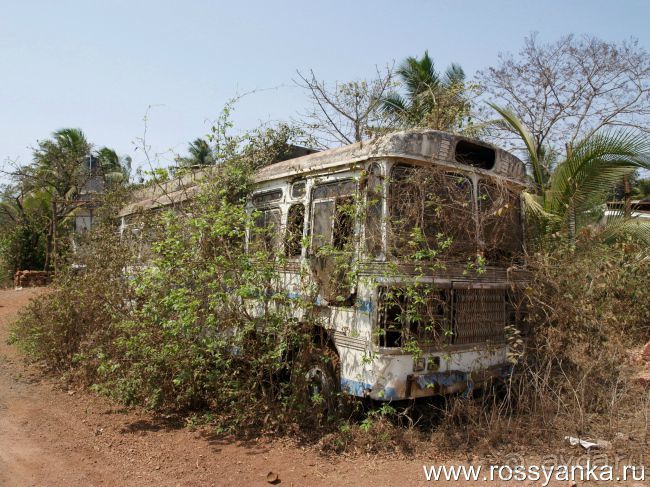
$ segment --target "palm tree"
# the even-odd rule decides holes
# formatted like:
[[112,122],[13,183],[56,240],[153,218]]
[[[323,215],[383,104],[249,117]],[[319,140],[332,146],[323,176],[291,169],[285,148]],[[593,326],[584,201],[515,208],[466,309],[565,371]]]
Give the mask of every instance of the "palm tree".
[[[524,202],[528,214],[537,220],[545,232],[565,229],[567,235],[572,241],[579,226],[594,223],[596,210],[603,205],[614,187],[624,178],[631,176],[637,169],[650,169],[650,142],[646,136],[628,131],[598,132],[568,147],[564,159],[549,165],[549,151],[539,146],[530,132],[511,110],[490,104],[503,118],[504,122],[520,136],[526,147],[531,173],[531,192],[524,192]],[[602,234],[605,239],[613,239],[625,235],[632,235],[650,244],[650,224],[621,216],[610,219]]]
[[213,152],[208,142],[201,138],[197,138],[188,145],[189,156],[181,159],[182,165],[187,166],[203,166],[216,164]]
[[34,150],[33,156],[34,162],[26,168],[24,172],[18,175],[28,190],[33,189],[45,189],[51,194],[58,197],[70,197],[81,187],[87,178],[84,172],[85,162],[91,151],[91,146],[81,129],[67,128],[53,132],[51,139],[40,141],[38,148]]
[[405,60],[398,69],[397,73],[406,92],[404,96],[393,91],[383,100],[382,111],[398,125],[406,128],[425,127],[441,130],[453,130],[459,128],[468,115],[469,109],[469,103],[465,96],[465,74],[462,68],[457,64],[450,64],[443,76],[436,71],[433,61],[426,50],[421,60],[411,56]]
[[102,176],[106,182],[111,182],[124,183],[128,181],[130,176],[132,159],[128,156],[119,157],[116,151],[107,147],[102,147],[96,154],[101,170]]
[[91,153],[92,147],[81,130],[74,128],[65,128],[54,132],[49,140],[39,141],[38,145],[33,154],[33,163],[16,174],[21,184],[23,194],[27,196],[40,194],[46,198],[50,207],[48,210],[49,216],[46,245],[45,268],[48,269],[52,263],[52,256],[57,254],[57,234],[61,222],[65,219],[76,209],[77,205],[74,201],[81,190],[91,177],[87,167],[86,162]]

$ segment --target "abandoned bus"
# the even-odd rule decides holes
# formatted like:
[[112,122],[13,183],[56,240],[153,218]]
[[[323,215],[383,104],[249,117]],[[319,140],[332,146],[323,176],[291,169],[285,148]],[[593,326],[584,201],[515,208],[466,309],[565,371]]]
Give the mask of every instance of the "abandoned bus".
[[[309,379],[324,388],[331,384],[348,394],[384,401],[408,399],[464,391],[509,374],[507,328],[518,325],[523,313],[519,301],[526,274],[523,268],[523,231],[520,195],[526,184],[524,163],[510,153],[484,143],[434,130],[410,130],[390,134],[370,141],[314,153],[272,164],[257,171],[248,205],[257,216],[255,224],[278,229],[272,243],[282,249],[281,273],[286,294],[292,297],[304,291],[306,278],[313,287],[314,332],[337,366],[309,369]],[[132,209],[125,209],[121,216],[126,217]]]
[[[306,265],[319,290],[315,306],[322,324],[319,332],[337,356],[337,367],[315,371],[320,375],[333,373],[343,392],[380,400],[400,400],[464,390],[489,379],[509,374],[505,328],[521,319],[522,312],[517,302],[524,275],[520,270],[523,240],[519,192],[526,186],[524,164],[507,151],[446,133],[428,130],[394,133],[367,143],[351,145],[269,165],[257,172],[250,205],[261,213],[260,223],[284,228],[285,273],[288,292],[300,292],[300,270]],[[355,201],[364,215],[347,210]],[[349,260],[340,272],[341,256]]]

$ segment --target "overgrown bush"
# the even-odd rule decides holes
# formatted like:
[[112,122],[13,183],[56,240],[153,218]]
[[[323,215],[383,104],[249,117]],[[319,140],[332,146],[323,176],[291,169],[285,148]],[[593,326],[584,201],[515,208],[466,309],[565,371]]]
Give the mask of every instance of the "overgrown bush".
[[[259,407],[288,406],[290,395],[286,383],[279,379],[287,365],[282,361],[289,351],[299,346],[301,331],[291,316],[292,307],[285,294],[279,291],[279,275],[273,255],[263,249],[253,253],[244,251],[245,232],[264,231],[253,226],[254,216],[245,213],[244,200],[247,173],[244,167],[223,168],[218,180],[208,182],[197,200],[180,212],[169,212],[161,216],[157,230],[162,236],[152,247],[153,257],[146,267],[132,275],[131,286],[135,295],[128,318],[119,322],[114,353],[103,361],[100,368],[100,387],[127,403],[144,404],[152,408],[196,409],[210,408],[224,415],[236,415],[242,422],[247,415],[258,416]],[[256,299],[257,313],[252,310],[252,298]]]
[[115,323],[126,316],[129,290],[122,273],[128,257],[116,234],[108,229],[101,229],[91,235],[88,245],[93,245],[94,251],[86,254],[76,262],[75,266],[66,268],[57,276],[56,281],[46,294],[33,300],[22,313],[14,329],[13,337],[23,349],[36,359],[43,360],[53,369],[66,370],[75,364],[91,370],[103,346],[109,346],[114,333]]
[[[182,411],[210,411],[215,422],[229,429],[255,424],[271,429],[289,427],[294,420],[324,420],[323,407],[302,394],[300,363],[289,368],[288,360],[298,357],[311,338],[309,324],[311,301],[308,288],[300,291],[300,298],[290,297],[282,285],[282,254],[266,245],[277,229],[257,226],[258,212],[248,213],[245,206],[252,171],[259,162],[260,150],[251,157],[233,157],[208,175],[197,198],[181,207],[133,219],[120,237],[115,220],[105,219],[103,225],[93,230],[67,270],[57,277],[49,293],[30,304],[15,325],[14,338],[26,352],[55,369],[72,371],[72,376],[126,404],[145,406],[153,410]],[[143,252],[144,241],[155,234],[151,248]],[[245,248],[245,234],[252,233],[250,248]],[[146,261],[137,260],[146,253]]]
[[527,328],[526,347],[519,350],[513,376],[504,386],[477,395],[472,401],[457,397],[449,399],[441,411],[441,420],[434,433],[436,443],[455,448],[471,445],[489,450],[497,446],[523,444],[530,446],[560,445],[566,435],[606,440],[625,439],[619,450],[628,451],[647,444],[650,412],[650,393],[634,381],[640,367],[632,352],[650,339],[650,288],[646,285],[650,272],[650,261],[646,248],[633,242],[606,245],[586,232],[575,246],[561,240],[549,244],[547,249],[530,257],[531,280],[526,293]]
[[528,408],[543,418],[547,427],[553,426],[576,435],[597,434],[613,434],[617,428],[632,428],[646,438],[648,423],[624,422],[630,413],[648,413],[648,393],[635,386],[633,379],[638,370],[631,353],[650,339],[650,289],[647,285],[650,269],[647,247],[631,242],[605,245],[586,233],[575,250],[569,244],[561,244],[544,254],[537,254],[531,261],[533,276],[529,296],[531,301],[529,321],[533,327],[529,365],[525,373],[529,380],[528,384],[539,396],[534,403],[529,401]]
[[[45,237],[44,230],[40,227],[42,222],[26,220],[18,223],[14,223],[13,228],[5,230],[0,237],[0,288],[4,285],[11,285],[13,274],[18,270],[42,270],[44,265],[45,245]],[[9,223],[5,226],[9,227]]]

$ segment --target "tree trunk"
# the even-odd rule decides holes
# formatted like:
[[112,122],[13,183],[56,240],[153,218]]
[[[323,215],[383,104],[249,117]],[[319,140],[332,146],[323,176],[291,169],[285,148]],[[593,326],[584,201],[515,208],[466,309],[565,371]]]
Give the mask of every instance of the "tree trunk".
[[52,261],[54,269],[54,273],[57,274],[57,209],[56,198],[53,202],[53,208],[52,231]]
[[631,218],[632,214],[631,205],[632,190],[628,175],[623,178],[624,194],[624,218]]
[[576,235],[577,228],[576,217],[576,213],[572,205],[568,210],[568,236],[570,244],[574,244]]
[[52,243],[53,227],[53,220],[51,220],[48,225],[48,231],[46,239],[45,257],[44,268],[45,271],[48,271],[50,266],[51,260]]

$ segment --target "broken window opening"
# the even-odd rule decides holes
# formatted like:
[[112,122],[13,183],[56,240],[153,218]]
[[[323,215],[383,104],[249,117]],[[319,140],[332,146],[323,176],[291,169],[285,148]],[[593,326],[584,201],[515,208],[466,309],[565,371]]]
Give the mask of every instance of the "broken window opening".
[[425,347],[439,347],[452,342],[452,335],[450,303],[450,289],[440,289],[430,286],[417,286],[413,288],[379,288],[379,302],[380,302],[378,343],[380,347],[401,348],[412,342]]
[[350,179],[340,182],[322,185],[315,188],[313,192],[312,243],[312,252],[316,253],[324,247],[331,246],[337,250],[346,250],[353,241],[354,219],[354,197],[352,196],[356,189],[356,183]]
[[295,204],[289,207],[287,223],[285,246],[285,256],[290,257],[300,257],[302,250],[302,240],[305,216],[305,206],[302,204]]
[[381,168],[378,164],[374,164],[369,167],[366,185],[366,207],[365,230],[365,248],[368,255],[373,257],[377,257],[381,255],[383,251],[382,226],[383,214],[383,179],[381,173]]
[[254,226],[251,230],[252,235],[250,240],[253,251],[259,251],[272,252],[279,248],[280,241],[279,237],[279,233],[281,221],[281,211],[277,208],[269,208],[267,209],[260,209],[256,210],[257,214],[254,221]]
[[312,224],[311,228],[312,240],[310,251],[310,265],[320,289],[321,296],[330,304],[341,306],[351,306],[354,301],[354,286],[350,278],[354,242],[355,202],[356,183],[352,180],[345,180],[316,187],[312,193]]
[[481,239],[481,245],[484,256],[489,263],[507,263],[517,259],[523,254],[523,230],[520,215],[521,210],[519,196],[504,185],[499,185],[490,181],[480,181],[478,187],[478,217]]
[[306,185],[305,181],[294,182],[291,188],[291,196],[294,198],[300,198],[305,195],[306,189]]
[[460,174],[447,173],[437,167],[418,167],[399,164],[392,169],[389,202],[390,217],[389,236],[392,253],[397,256],[410,256],[422,251],[431,256],[455,255],[473,252],[476,247],[476,238],[472,182],[468,177]]
[[332,244],[333,248],[340,251],[349,250],[352,243],[354,224],[354,198],[350,196],[346,197],[340,197],[336,199],[335,206],[335,212],[333,226],[333,235]]
[[313,209],[312,240],[312,249],[313,253],[317,253],[322,248],[331,243],[332,227],[332,221],[334,212],[335,202],[330,200],[326,200],[324,201],[314,202]]
[[457,143],[455,153],[455,160],[460,163],[465,164],[482,169],[490,170],[494,167],[496,158],[495,150],[489,147],[461,140]]
[[282,198],[283,193],[281,189],[274,190],[268,191],[258,193],[253,195],[252,201],[255,206],[263,206],[269,203],[280,201]]

